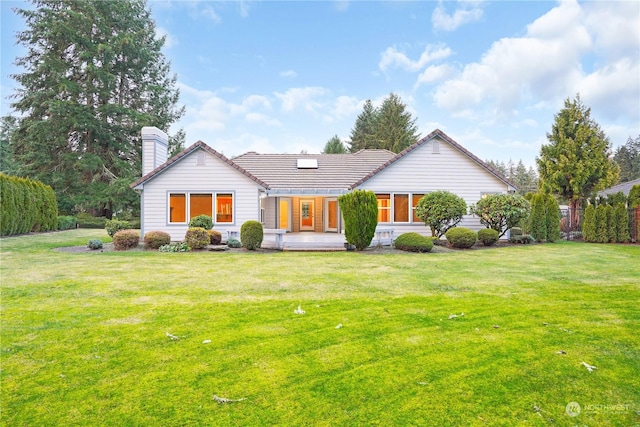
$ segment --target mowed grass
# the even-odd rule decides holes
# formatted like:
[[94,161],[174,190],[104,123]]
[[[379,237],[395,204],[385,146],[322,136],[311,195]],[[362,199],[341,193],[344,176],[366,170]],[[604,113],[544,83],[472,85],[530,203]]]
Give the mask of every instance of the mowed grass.
[[[633,426],[640,423],[640,245],[595,245],[563,242],[552,244],[426,254],[368,251],[364,253],[287,253],[273,252],[195,253],[117,252],[65,253],[52,250],[59,246],[84,245],[91,238],[109,239],[102,230],[74,231],[1,239],[1,424],[9,426],[161,425],[166,426],[218,426],[487,425]],[[579,416],[570,418],[565,409],[569,401],[581,404]],[[213,396],[246,400],[224,404],[215,403]],[[590,373],[580,362],[598,367]],[[299,305],[306,313],[294,314]]]

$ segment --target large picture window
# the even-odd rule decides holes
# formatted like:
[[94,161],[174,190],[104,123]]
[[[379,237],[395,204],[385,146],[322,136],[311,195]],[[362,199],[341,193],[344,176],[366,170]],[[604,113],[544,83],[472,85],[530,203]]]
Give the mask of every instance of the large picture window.
[[168,198],[169,210],[169,223],[186,223],[192,218],[199,215],[207,215],[212,217],[215,223],[225,223],[229,224],[234,222],[234,198],[233,193],[170,193]]

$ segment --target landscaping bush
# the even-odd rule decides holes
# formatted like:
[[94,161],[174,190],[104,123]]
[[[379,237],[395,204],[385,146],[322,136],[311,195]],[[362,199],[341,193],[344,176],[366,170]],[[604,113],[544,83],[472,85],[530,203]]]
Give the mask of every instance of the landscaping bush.
[[158,249],[159,252],[186,252],[190,251],[190,249],[186,242],[177,242],[176,243],[172,243],[160,246]]
[[105,229],[110,237],[112,237],[119,231],[123,230],[132,229],[132,225],[129,221],[119,220],[107,220],[105,223]]
[[529,219],[529,230],[536,241],[541,242],[545,241],[547,238],[546,215],[545,200],[545,194],[541,193],[536,193],[531,200],[531,211]]
[[189,227],[200,227],[206,229],[204,230],[209,230],[213,228],[213,222],[212,217],[204,214],[203,215],[199,215],[192,218],[189,223]]
[[529,202],[520,195],[510,194],[493,194],[485,197],[476,204],[471,206],[470,213],[479,217],[482,224],[499,232],[500,237],[505,234],[508,229],[515,227],[528,218],[531,208]]
[[457,227],[449,230],[445,233],[446,238],[450,245],[456,248],[470,248],[476,243],[477,239],[477,233],[467,228],[463,227]]
[[595,222],[596,211],[595,206],[591,204],[586,207],[582,226],[582,230],[583,240],[586,242],[596,242],[596,220]]
[[640,184],[637,184],[632,187],[628,195],[628,207],[631,208],[636,208],[640,207]]
[[499,236],[498,232],[492,229],[486,228],[487,229],[482,229],[478,231],[477,236],[478,240],[482,242],[486,246],[491,246],[495,244],[499,240]]
[[140,233],[136,230],[127,229],[116,232],[113,236],[113,242],[115,250],[126,250],[134,248],[138,246],[140,238]]
[[596,209],[595,214],[595,242],[602,243],[608,242],[607,223],[606,207],[604,204],[600,204]]
[[107,219],[104,217],[95,217],[88,213],[80,213],[76,215],[77,223],[78,228],[98,229],[103,229],[106,227],[106,223]]
[[93,250],[102,249],[103,247],[103,242],[99,239],[92,239],[88,241],[87,246],[88,248]]
[[215,245],[220,245],[222,240],[222,235],[220,231],[214,230],[207,230],[208,233],[210,238],[210,244]]
[[162,246],[167,245],[171,243],[171,238],[169,234],[165,232],[161,231],[151,231],[144,234],[144,242],[145,248],[150,249],[154,249],[154,250],[158,249]]
[[242,245],[245,249],[252,250],[259,249],[262,243],[264,233],[263,231],[263,227],[261,223],[254,220],[250,220],[242,224],[240,232],[240,240]]
[[447,230],[456,226],[467,212],[467,206],[464,199],[448,191],[435,191],[425,195],[420,199],[416,208],[416,215],[424,222],[426,226],[430,227],[432,236],[439,237],[445,234]]
[[356,190],[350,193],[344,194],[338,197],[339,206],[343,215],[345,227],[345,238],[348,243],[355,246],[356,250],[363,250],[369,246],[375,234],[378,214],[377,199],[375,195],[372,191],[360,190]]
[[628,212],[624,204],[618,203],[615,208],[615,212],[614,215],[618,230],[617,238],[617,242],[621,243],[625,243],[630,241],[629,222],[629,217]]
[[57,219],[57,229],[60,230],[64,230],[75,229],[77,221],[75,217],[73,216],[58,216]]
[[399,235],[394,242],[395,247],[400,250],[412,252],[430,252],[434,245],[433,241],[431,237],[426,237],[414,232],[406,233]]
[[201,249],[205,247],[210,244],[210,239],[206,229],[199,227],[189,227],[185,235],[185,241],[188,246],[192,249]]
[[229,238],[226,243],[229,248],[241,248],[242,246],[241,242],[238,240],[234,238]]
[[56,230],[58,225],[57,220],[58,213],[56,197],[51,187],[38,181],[7,175],[0,172],[0,236]]
[[607,242],[616,242],[618,237],[617,223],[615,221],[615,215],[614,210],[612,205],[606,205],[605,210],[606,218],[607,238]]
[[546,226],[547,230],[546,234],[546,238],[548,242],[555,242],[561,238],[560,224],[561,218],[561,214],[559,205],[555,197],[551,195],[546,195]]

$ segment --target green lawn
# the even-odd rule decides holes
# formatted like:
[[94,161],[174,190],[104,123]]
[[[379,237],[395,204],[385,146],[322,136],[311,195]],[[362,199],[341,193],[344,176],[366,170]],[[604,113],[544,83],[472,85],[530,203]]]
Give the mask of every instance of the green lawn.
[[[74,231],[1,239],[1,424],[9,426],[59,426],[314,425],[449,426],[487,425],[640,426],[640,246],[563,243],[425,254],[379,252],[305,253],[256,252],[198,253],[113,252],[63,253],[52,250],[59,246],[84,245],[91,238],[108,239],[103,230]],[[570,418],[565,409],[569,401],[581,404],[579,416]],[[215,403],[213,396],[245,400],[224,404]],[[598,367],[590,373],[581,362]],[[306,314],[293,313],[300,305]]]

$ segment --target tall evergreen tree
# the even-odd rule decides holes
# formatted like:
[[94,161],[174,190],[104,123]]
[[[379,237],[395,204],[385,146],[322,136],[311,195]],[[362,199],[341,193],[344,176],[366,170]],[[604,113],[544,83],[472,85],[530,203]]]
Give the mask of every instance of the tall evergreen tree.
[[583,198],[588,197],[594,192],[607,187],[617,182],[618,174],[618,167],[610,157],[611,153],[611,143],[599,126],[590,116],[590,109],[583,105],[578,94],[573,102],[566,98],[563,109],[555,117],[551,133],[546,134],[549,144],[542,146],[540,156],[536,159],[542,184],[544,188],[554,194],[558,194],[568,200],[570,204],[572,222],[577,221],[576,209],[580,208]]
[[346,148],[343,143],[338,136],[339,135],[335,135],[326,143],[322,153],[325,154],[343,154],[347,152]]
[[391,93],[383,102],[378,114],[378,118],[376,122],[374,138],[379,144],[378,148],[383,148],[395,153],[398,153],[416,142],[419,137],[416,124],[416,119],[412,118],[411,113],[407,111],[406,106],[396,94]]
[[23,115],[15,135],[16,157],[24,165],[23,173],[52,186],[56,192],[61,211],[86,210],[109,216],[114,210],[137,207],[138,198],[127,185],[141,173],[141,144],[140,131],[143,126],[154,126],[166,130],[184,114],[184,108],[177,106],[179,92],[175,86],[176,77],[170,74],[170,66],[161,51],[165,40],[156,38],[154,23],[144,0],[102,1],[78,0],[31,0],[36,9],[16,9],[16,13],[25,19],[27,29],[16,34],[18,42],[27,48],[26,56],[18,58],[15,63],[25,71],[12,77],[22,86],[16,91],[13,107]]
[[620,183],[629,181],[640,178],[640,135],[635,139],[629,137],[626,144],[617,149],[614,155],[614,159],[620,168],[620,172],[619,181]]
[[12,116],[5,116],[0,119],[0,172],[10,175],[20,175],[20,166],[15,157],[14,133],[17,128],[18,120]]
[[552,195],[546,195],[546,225],[547,229],[546,236],[548,242],[554,242],[560,239],[561,235],[560,224],[561,218],[561,214],[558,202]]
[[357,117],[354,127],[351,132],[351,141],[349,151],[353,153],[365,148],[378,148],[375,139],[375,134],[376,124],[378,117],[378,110],[373,105],[372,100],[366,99],[363,110]]

